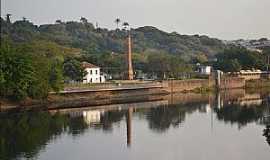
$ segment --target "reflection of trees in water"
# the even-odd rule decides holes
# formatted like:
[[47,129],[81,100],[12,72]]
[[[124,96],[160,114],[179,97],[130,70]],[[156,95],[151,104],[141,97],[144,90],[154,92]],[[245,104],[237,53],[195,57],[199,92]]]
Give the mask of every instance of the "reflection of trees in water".
[[219,108],[215,108],[215,111],[217,115],[218,120],[224,120],[222,121],[233,123],[231,124],[237,123],[239,127],[240,128],[247,125],[248,123],[255,122],[261,120],[264,114],[267,110],[267,107],[265,106],[246,106],[232,105],[228,105],[218,109]]
[[125,115],[127,111],[125,110],[123,111],[109,111],[104,113],[101,117],[100,123],[95,124],[94,127],[96,129],[101,129],[105,131],[111,131],[112,129],[113,124],[121,121]]
[[21,113],[23,114],[18,114],[10,116],[11,115],[2,115],[0,123],[0,159],[16,159],[21,156],[28,158],[31,158],[37,155],[40,150],[45,146],[48,141],[54,138],[59,135],[65,130],[67,129],[67,118],[63,116],[56,115],[51,117],[48,113]]
[[149,128],[155,131],[159,132],[163,132],[167,130],[172,126],[173,127],[179,127],[179,126],[185,119],[187,113],[192,113],[197,110],[201,110],[202,107],[206,107],[196,104],[187,104],[183,105],[177,105],[163,106],[155,108],[151,108],[146,114],[146,120],[147,118],[149,124]]
[[74,136],[82,134],[84,131],[85,133],[86,128],[87,130],[89,126],[87,125],[82,117],[72,117],[74,118],[70,118],[68,121],[68,133],[73,135]]
[[[49,141],[55,139],[59,136],[64,132],[65,132],[73,136],[79,135],[86,131],[89,127],[84,121],[83,117],[70,117],[67,115],[62,115],[58,114],[52,115],[47,112],[24,112],[26,113],[14,114],[4,114],[0,116],[1,119],[0,124],[0,159],[17,159],[22,156],[30,159],[37,156],[39,151],[44,148]],[[107,112],[102,116],[100,124],[94,126],[95,129],[112,130],[112,124],[121,120],[125,114],[126,110],[121,112]]]
[[266,127],[263,132],[263,136],[267,137],[266,138],[267,143],[270,145],[270,125],[266,125]]
[[[120,111],[108,111],[102,114],[100,118],[100,122],[89,125],[85,122],[83,116],[75,117],[71,117],[67,115],[61,115],[59,114],[51,115],[47,112],[39,112],[29,113],[29,112],[17,114],[4,114],[0,115],[0,159],[17,159],[22,156],[30,159],[36,157],[39,151],[45,147],[48,142],[56,138],[64,132],[73,136],[76,136],[86,131],[89,127],[93,127],[95,129],[100,129],[106,131],[112,131],[114,124],[120,122],[125,116],[128,110],[124,110]],[[136,111],[137,115],[145,115],[149,125],[149,128],[157,132],[164,132],[171,127],[178,127],[185,120],[186,114],[190,114],[195,111],[206,112],[206,106],[199,103],[191,103],[187,104],[183,104],[146,109],[137,109]],[[218,119],[227,122],[236,123],[242,126],[248,123],[260,120],[267,108],[263,106],[257,107],[241,107],[237,105],[231,105],[216,110]],[[269,127],[265,135],[269,143]]]

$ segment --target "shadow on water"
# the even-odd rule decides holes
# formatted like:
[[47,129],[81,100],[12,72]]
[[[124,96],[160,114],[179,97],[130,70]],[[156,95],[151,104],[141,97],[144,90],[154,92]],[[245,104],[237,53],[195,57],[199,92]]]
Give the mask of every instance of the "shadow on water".
[[187,115],[196,112],[202,113],[213,112],[217,120],[227,123],[233,124],[237,124],[239,129],[244,128],[247,124],[255,122],[260,125],[266,125],[262,135],[266,137],[267,142],[270,146],[270,126],[269,120],[265,120],[265,118],[270,112],[268,101],[258,101],[261,103],[254,103],[254,101],[244,102],[242,98],[241,101],[235,99],[231,100],[221,100],[219,95],[216,95],[211,98],[203,98],[203,101],[194,102],[194,100],[188,101],[174,99],[173,103],[171,98],[167,101],[138,104],[132,104],[118,105],[109,109],[84,109],[79,111],[74,109],[66,111],[60,110],[54,111],[11,113],[6,113],[0,114],[0,159],[12,159],[29,158],[29,159],[37,157],[41,151],[46,149],[46,145],[54,141],[60,137],[65,133],[74,137],[79,136],[90,129],[101,130],[109,133],[113,131],[113,126],[125,120],[127,137],[127,146],[131,148],[132,140],[132,121],[133,117],[141,117],[145,122],[146,120],[150,130],[157,133],[164,133],[171,128],[178,128],[181,124],[185,122]]

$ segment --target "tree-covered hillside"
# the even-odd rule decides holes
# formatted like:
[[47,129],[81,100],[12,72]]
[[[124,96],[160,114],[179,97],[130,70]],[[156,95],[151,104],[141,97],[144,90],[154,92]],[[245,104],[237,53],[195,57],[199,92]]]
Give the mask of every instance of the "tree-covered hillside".
[[[47,24],[38,26],[25,19],[19,21],[13,22],[6,18],[5,19],[1,18],[1,29],[2,37],[8,37],[15,42],[26,42],[34,40],[46,40],[55,42],[61,45],[83,49],[85,54],[112,53],[110,52],[119,53],[125,53],[125,40],[126,34],[124,30],[117,29],[115,30],[110,30],[96,27],[86,19],[82,17],[80,22],[71,21],[69,22],[62,22],[61,20],[57,20],[54,24]],[[222,41],[204,36],[195,35],[191,36],[178,34],[174,32],[170,33],[165,32],[150,26],[146,26],[135,29],[131,29],[131,32],[133,40],[133,51],[137,53],[145,53],[149,52],[154,53],[166,53],[179,56],[187,60],[198,54],[204,54],[208,57],[214,57],[214,55],[223,50],[225,46]]]

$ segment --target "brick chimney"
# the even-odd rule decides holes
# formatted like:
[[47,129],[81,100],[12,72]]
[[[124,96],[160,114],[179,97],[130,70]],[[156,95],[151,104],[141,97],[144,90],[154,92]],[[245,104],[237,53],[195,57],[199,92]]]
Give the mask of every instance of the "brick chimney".
[[132,58],[131,38],[130,32],[128,35],[127,43],[128,47],[127,60],[127,80],[133,80],[134,76],[133,75]]

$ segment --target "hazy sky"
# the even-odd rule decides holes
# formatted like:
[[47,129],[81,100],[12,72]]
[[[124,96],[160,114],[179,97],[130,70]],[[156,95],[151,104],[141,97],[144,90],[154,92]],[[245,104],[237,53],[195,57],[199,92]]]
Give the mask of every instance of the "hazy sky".
[[124,21],[128,21],[133,28],[148,25],[154,26],[168,32],[176,31],[181,34],[203,34],[222,39],[236,39],[243,38],[248,39],[265,37],[270,38],[270,0],[1,0],[1,12],[2,16],[8,13],[12,13],[12,20],[20,19],[24,16],[37,24],[53,23],[58,19],[65,20],[79,20],[81,16],[86,17],[89,21],[94,23],[98,22],[100,27],[115,28],[114,20],[117,16]]

